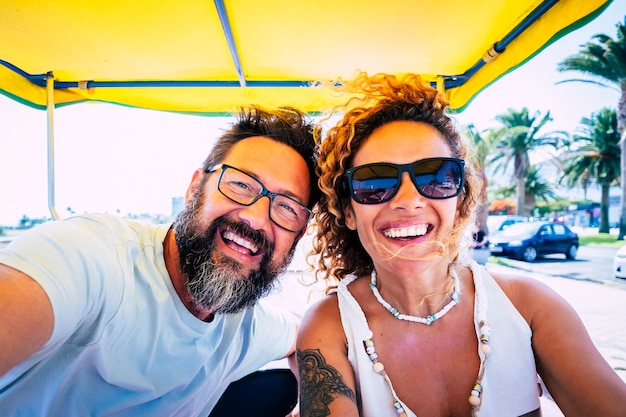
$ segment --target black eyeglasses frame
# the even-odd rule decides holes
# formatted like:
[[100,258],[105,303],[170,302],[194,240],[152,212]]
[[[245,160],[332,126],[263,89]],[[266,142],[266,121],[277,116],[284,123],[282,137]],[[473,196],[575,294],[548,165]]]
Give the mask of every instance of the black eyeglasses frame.
[[[270,200],[268,211],[268,215],[271,221],[281,228],[290,232],[297,233],[301,232],[307,225],[314,215],[310,209],[294,198],[290,196],[280,193],[270,192],[263,183],[255,177],[240,169],[231,165],[225,164],[218,164],[208,169],[204,169],[204,172],[208,174],[221,170],[218,180],[218,191],[225,197],[234,202],[243,206],[250,206],[257,202],[261,198],[267,196]],[[250,202],[246,204],[236,200],[222,191],[220,186],[224,173],[228,168],[242,173],[256,181],[262,188],[260,193]],[[286,227],[275,220],[272,215],[272,210],[274,198],[278,196],[289,199],[294,202],[304,209],[307,214],[307,219],[299,229],[295,230]]]

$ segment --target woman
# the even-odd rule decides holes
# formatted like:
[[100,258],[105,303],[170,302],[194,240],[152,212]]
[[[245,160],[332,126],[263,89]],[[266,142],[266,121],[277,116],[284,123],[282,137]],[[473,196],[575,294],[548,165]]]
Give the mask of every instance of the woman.
[[351,93],[360,93],[361,100],[352,99],[342,120],[329,131],[321,146],[320,185],[324,193],[316,218],[318,228],[314,249],[319,258],[319,274],[330,281],[338,278],[337,288],[307,311],[299,335],[297,349],[300,370],[301,412],[303,417],[312,416],[540,416],[540,377],[566,416],[624,416],[626,412],[626,386],[597,351],[576,313],[560,296],[536,280],[490,273],[467,257],[479,184],[477,175],[468,160],[468,150],[445,111],[447,103],[443,95],[422,83],[418,76],[408,75],[401,79],[381,74],[371,77],[363,73],[344,87]]

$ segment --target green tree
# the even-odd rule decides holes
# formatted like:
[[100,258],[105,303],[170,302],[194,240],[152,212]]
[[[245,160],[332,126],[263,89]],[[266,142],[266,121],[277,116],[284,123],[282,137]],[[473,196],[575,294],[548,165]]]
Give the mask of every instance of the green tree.
[[575,143],[580,146],[573,154],[564,160],[564,173],[562,179],[570,186],[592,181],[601,186],[600,220],[599,233],[609,233],[609,196],[610,186],[619,183],[620,177],[621,152],[619,142],[620,138],[617,128],[617,113],[613,110],[606,107],[588,117],[581,120],[581,127],[578,133],[574,135]]
[[577,54],[568,57],[557,65],[557,69],[562,72],[567,71],[577,71],[589,77],[588,79],[577,79],[565,81],[579,81],[588,82],[606,87],[615,88],[621,92],[617,108],[618,133],[622,139],[620,144],[621,156],[621,169],[620,182],[622,190],[621,209],[618,240],[623,240],[626,233],[626,204],[625,200],[626,194],[626,15],[623,23],[619,22],[616,24],[617,30],[617,35],[615,39],[605,34],[598,34],[592,37],[592,40],[583,45]]
[[506,113],[499,114],[495,118],[503,126],[491,130],[495,152],[490,162],[495,164],[494,173],[503,172],[513,163],[513,172],[512,176],[516,185],[516,215],[529,216],[531,210],[534,206],[526,206],[526,183],[531,167],[529,153],[534,152],[539,152],[548,148],[557,150],[560,145],[567,142],[567,135],[562,132],[553,132],[545,134],[540,133],[543,127],[552,120],[549,112],[542,116],[538,111],[532,117],[526,107],[519,111],[510,108]]

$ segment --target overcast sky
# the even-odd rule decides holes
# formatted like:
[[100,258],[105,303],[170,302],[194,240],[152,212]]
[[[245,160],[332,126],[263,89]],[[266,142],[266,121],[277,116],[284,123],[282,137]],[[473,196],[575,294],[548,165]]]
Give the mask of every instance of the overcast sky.
[[[92,212],[170,214],[172,198],[183,195],[194,171],[201,163],[221,130],[228,127],[230,120],[226,118],[209,118],[188,116],[102,104],[81,104],[60,108],[55,113],[55,137],[56,207],[61,217],[68,217],[68,207],[77,213]],[[462,124],[473,123],[480,129],[495,126],[494,117],[510,108],[519,109],[526,106],[531,111],[550,111],[554,119],[549,129],[574,131],[582,118],[606,106],[616,108],[620,92],[581,83],[555,84],[559,81],[579,77],[574,73],[557,73],[556,64],[574,53],[595,34],[602,33],[616,37],[616,23],[623,20],[626,13],[626,0],[613,2],[602,15],[586,26],[568,35],[545,50],[524,66],[503,77],[480,94],[458,118]],[[32,218],[49,216],[47,192],[46,113],[26,107],[0,94],[0,225],[15,225],[24,213]]]

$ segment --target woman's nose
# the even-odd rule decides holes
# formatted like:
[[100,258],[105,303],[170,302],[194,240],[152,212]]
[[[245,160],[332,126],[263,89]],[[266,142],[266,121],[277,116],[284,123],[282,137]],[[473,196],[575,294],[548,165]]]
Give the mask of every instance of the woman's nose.
[[402,175],[400,184],[397,192],[390,202],[392,208],[396,207],[409,208],[422,207],[425,203],[425,198],[418,192],[417,188],[408,172],[404,172]]

